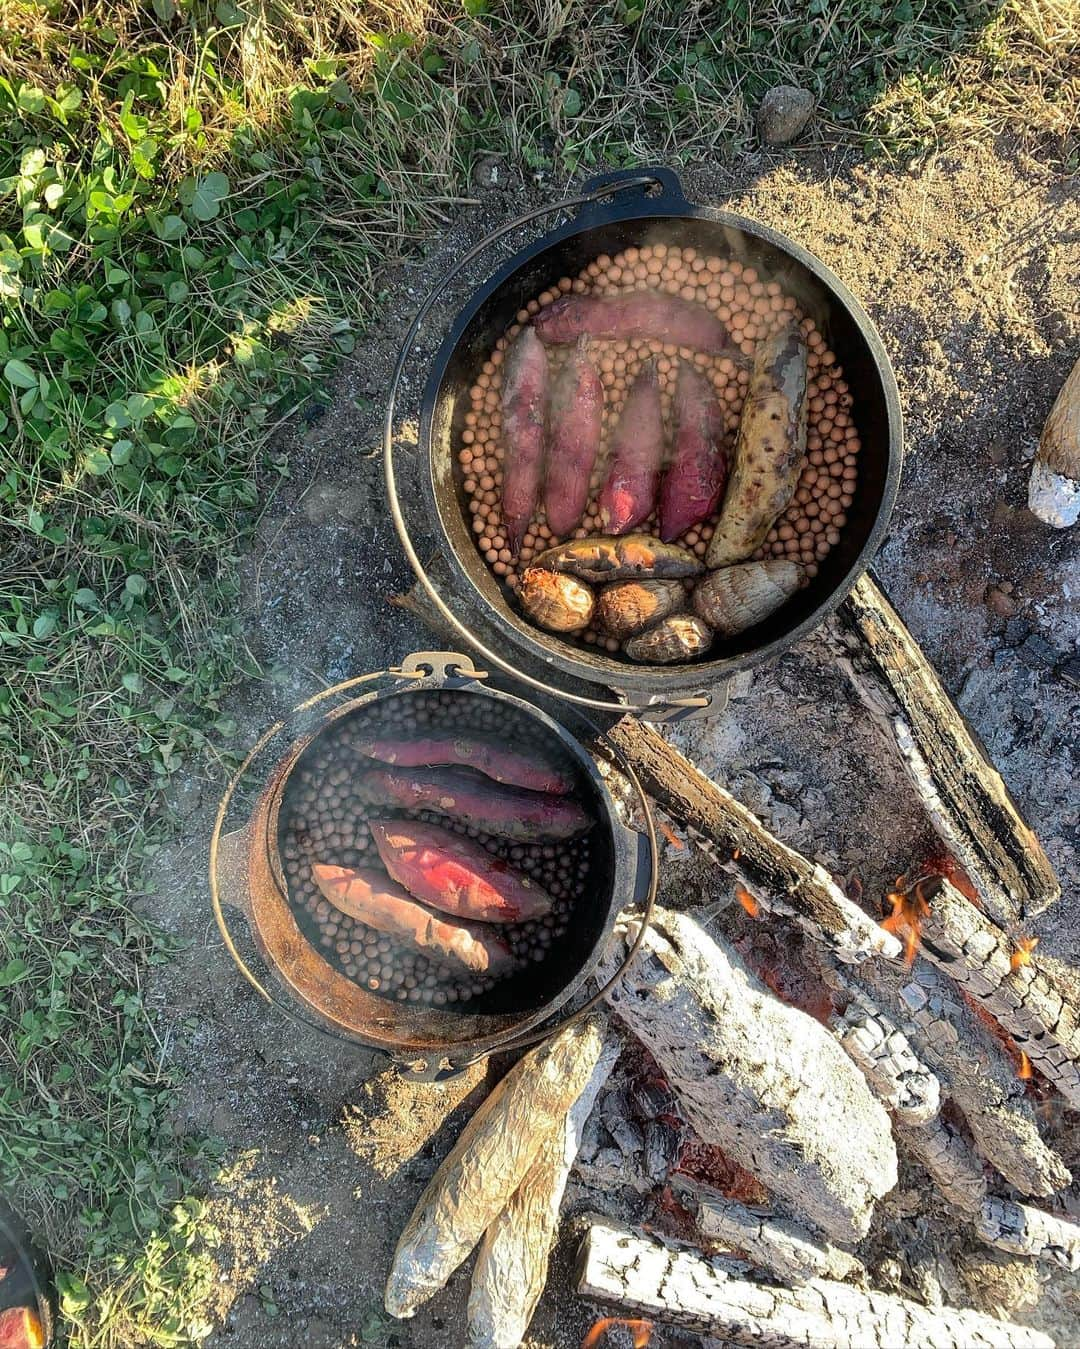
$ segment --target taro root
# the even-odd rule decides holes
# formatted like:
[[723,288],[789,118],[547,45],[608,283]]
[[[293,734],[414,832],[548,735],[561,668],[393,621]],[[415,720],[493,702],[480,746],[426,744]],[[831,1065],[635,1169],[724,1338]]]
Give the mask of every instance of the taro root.
[[538,625],[550,631],[559,632],[575,632],[587,626],[594,612],[594,595],[588,586],[571,576],[539,567],[532,567],[523,574],[518,591],[518,598],[527,616]]
[[709,626],[693,615],[682,613],[669,616],[654,627],[627,641],[624,646],[625,653],[633,660],[653,664],[671,664],[690,660],[706,651],[712,642],[713,634]]
[[604,403],[604,391],[599,372],[586,351],[585,339],[580,339],[577,347],[553,382],[549,413],[549,441],[544,493],[545,512],[548,525],[556,536],[567,536],[579,523],[587,506],[592,471],[600,448]]
[[627,294],[611,296],[571,295],[557,300],[540,311],[532,323],[542,341],[551,345],[575,342],[581,335],[604,340],[646,339],[714,354],[724,354],[741,361],[743,356],[733,347],[727,326],[704,305],[658,291],[633,291]]
[[409,820],[370,821],[370,829],[383,863],[390,875],[416,898],[445,913],[475,921],[505,923],[515,923],[545,916],[553,909],[553,898],[530,878],[511,869],[508,864],[466,838],[436,826]]
[[565,796],[516,789],[494,783],[467,769],[402,769],[372,768],[354,783],[358,797],[367,804],[436,811],[485,833],[526,843],[540,838],[564,840],[578,836],[591,829],[593,821],[581,805]]
[[708,567],[715,568],[746,560],[764,541],[772,525],[790,503],[799,482],[807,441],[807,345],[800,330],[792,324],[782,328],[759,346],[737,434],[732,471],[720,515],[707,554]]
[[774,559],[740,564],[711,571],[697,584],[692,599],[694,611],[720,636],[734,636],[763,621],[795,594],[803,583],[806,571],[798,564],[786,560]]
[[599,511],[602,525],[609,534],[622,535],[648,518],[655,505],[664,455],[664,432],[657,362],[650,360],[644,364],[631,385],[611,442],[608,472],[599,496]]
[[659,503],[659,534],[664,541],[672,541],[713,514],[720,501],[727,481],[729,457],[724,441],[725,429],[724,416],[712,382],[691,364],[684,362],[679,367],[674,403],[676,427],[671,462],[664,475]]
[[434,728],[420,737],[373,737],[355,742],[356,751],[365,756],[394,766],[409,767],[459,766],[472,768],[497,782],[528,790],[564,795],[574,790],[574,776],[544,749],[534,745],[527,752],[514,748],[495,736],[481,732],[440,731]]
[[675,579],[700,575],[704,568],[692,552],[673,544],[667,544],[647,534],[633,534],[616,537],[608,536],[585,538],[551,548],[536,558],[536,566],[560,572],[569,572],[587,581],[599,583],[625,579]]
[[502,512],[511,553],[517,554],[536,507],[543,469],[548,395],[548,368],[546,351],[531,329],[525,329],[517,339],[507,354],[502,395],[503,429],[506,452],[502,497]]
[[686,598],[685,586],[678,580],[616,581],[603,587],[597,602],[597,619],[601,627],[612,636],[620,640],[635,636],[683,606]]
[[317,864],[311,870],[321,892],[334,908],[370,928],[400,938],[406,945],[429,956],[450,958],[472,972],[505,974],[512,968],[513,958],[509,947],[486,925],[448,919],[424,906],[380,872]]

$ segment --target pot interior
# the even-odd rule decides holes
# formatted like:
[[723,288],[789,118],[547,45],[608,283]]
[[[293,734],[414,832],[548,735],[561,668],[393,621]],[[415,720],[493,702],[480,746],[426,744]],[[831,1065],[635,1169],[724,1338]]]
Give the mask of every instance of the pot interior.
[[[901,458],[901,424],[895,383],[879,338],[848,292],[815,258],[768,229],[739,217],[705,212],[686,216],[643,216],[598,224],[535,247],[491,279],[457,321],[437,359],[423,402],[421,444],[429,446],[429,491],[454,566],[480,597],[501,632],[540,659],[593,682],[631,688],[686,688],[719,679],[769,659],[812,628],[845,597],[880,541],[895,497]],[[644,666],[615,653],[600,655],[535,628],[513,608],[512,598],[474,547],[461,469],[457,459],[471,388],[496,341],[526,302],[563,275],[574,275],[601,254],[659,242],[697,249],[699,253],[736,258],[796,297],[817,324],[843,367],[853,399],[851,415],[863,443],[857,487],[841,536],[809,585],[768,620],[731,639],[718,639],[706,656],[682,666]]]
[[[571,997],[591,974],[616,913],[633,894],[634,866],[602,778],[583,746],[544,712],[508,694],[485,688],[405,690],[376,696],[329,720],[312,736],[289,770],[267,819],[267,853],[281,894],[305,944],[317,953],[322,979],[305,977],[302,988],[288,967],[288,944],[262,938],[263,954],[293,993],[337,1032],[397,1050],[448,1050],[522,1030],[546,1018]],[[573,796],[594,822],[583,838],[547,844],[541,857],[534,846],[480,832],[469,839],[533,878],[556,897],[556,908],[551,925],[491,925],[491,931],[510,942],[519,963],[513,972],[482,991],[447,999],[448,989],[460,990],[470,976],[448,982],[435,977],[436,963],[415,955],[407,946],[343,917],[325,901],[310,877],[313,863],[380,869],[380,860],[369,830],[370,819],[424,820],[445,828],[447,817],[356,796],[359,782],[383,766],[357,751],[356,744],[374,737],[400,739],[449,729],[462,738],[475,734],[499,737],[518,751],[541,751],[573,776]],[[476,776],[478,786],[498,793],[500,784]],[[385,950],[368,954],[382,936]],[[380,980],[377,992],[367,986],[371,977]]]

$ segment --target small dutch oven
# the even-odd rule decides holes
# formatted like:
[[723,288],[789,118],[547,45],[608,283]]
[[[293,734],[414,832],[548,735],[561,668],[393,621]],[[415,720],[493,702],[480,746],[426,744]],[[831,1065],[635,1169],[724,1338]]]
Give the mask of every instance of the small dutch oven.
[[[537,1042],[586,1012],[601,999],[622,971],[589,997],[585,985],[595,971],[620,910],[635,903],[648,921],[657,885],[657,843],[647,799],[631,767],[610,745],[603,751],[632,785],[646,823],[642,834],[624,825],[587,741],[599,742],[603,732],[575,709],[560,710],[558,720],[508,684],[498,687],[464,655],[423,651],[409,656],[398,669],[365,675],[323,692],[271,727],[251,750],[226,792],[218,812],[210,847],[210,884],[215,917],[228,950],[253,988],[290,1018],[346,1041],[386,1051],[416,1078],[435,1081],[488,1054]],[[390,699],[426,698],[438,690],[452,694],[446,724],[457,727],[456,699],[492,699],[530,721],[532,729],[573,761],[579,796],[596,823],[590,835],[589,867],[566,932],[544,960],[508,977],[489,994],[459,1007],[436,1007],[394,1002],[367,989],[327,961],[301,928],[282,862],[282,809],[293,773],[324,736],[330,744],[343,722]],[[240,952],[226,916],[226,906],[243,912],[269,982],[259,977]],[[244,823],[235,828],[236,799],[239,788],[258,793]],[[637,942],[622,965],[624,969],[636,953]]]
[[[738,672],[771,661],[806,635],[838,607],[869,564],[886,530],[897,492],[902,462],[902,420],[896,383],[886,352],[870,319],[847,288],[818,258],[776,231],[740,215],[688,203],[677,177],[667,167],[605,174],[590,181],[575,198],[532,211],[501,227],[467,252],[425,301],[404,341],[391,385],[384,427],[385,476],[392,515],[410,564],[445,622],[488,663],[521,676],[512,651],[524,652],[552,673],[534,685],[599,710],[650,712],[659,704],[677,704],[682,690],[715,691]],[[660,241],[742,261],[777,282],[811,314],[843,367],[853,398],[852,417],[863,443],[855,498],[841,537],[811,583],[772,617],[696,661],[679,666],[649,666],[577,646],[534,627],[513,607],[511,594],[491,572],[475,547],[457,455],[471,388],[493,346],[525,302],[564,275],[575,274],[600,255]],[[468,593],[503,645],[496,652],[456,615],[435,588],[415,548],[397,486],[394,455],[396,394],[417,338],[446,289],[486,248],[541,216],[577,207],[576,216],[519,251],[479,288],[455,318],[429,370],[420,410],[419,467],[426,495],[424,516],[413,528],[436,522],[436,549],[449,560],[455,594]],[[598,690],[593,696],[570,693],[567,681],[582,681]],[[617,702],[604,694],[611,688],[622,693]]]

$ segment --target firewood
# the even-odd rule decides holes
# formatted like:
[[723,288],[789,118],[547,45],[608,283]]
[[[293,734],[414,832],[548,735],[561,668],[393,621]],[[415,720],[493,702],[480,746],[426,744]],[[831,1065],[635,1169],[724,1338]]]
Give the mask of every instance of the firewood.
[[975,1217],[988,1193],[984,1165],[970,1145],[951,1125],[939,1117],[912,1126],[897,1120],[894,1131],[897,1142],[922,1164],[947,1202],[962,1212]]
[[1080,1270],[1080,1226],[1062,1217],[1007,1199],[992,1197],[984,1201],[976,1228],[981,1239],[995,1248],[1049,1262],[1071,1271]]
[[677,1175],[672,1178],[672,1190],[679,1203],[696,1217],[697,1231],[711,1242],[720,1242],[745,1254],[752,1264],[786,1282],[799,1283],[814,1277],[842,1279],[865,1274],[865,1267],[854,1255],[824,1240],[790,1219],[765,1214],[727,1197],[714,1188],[685,1176]]
[[570,1108],[563,1127],[544,1144],[516,1192],[485,1233],[473,1272],[468,1302],[467,1349],[518,1349],[545,1286],[550,1254],[557,1233],[559,1213],[569,1175],[578,1152],[584,1127],[620,1051],[620,1042],[613,1036],[609,1036],[580,1095]]
[[1080,360],[1077,360],[1051,408],[1040,439],[1029,483],[1029,508],[1040,519],[1058,529],[1074,525],[1080,517]]
[[845,1050],[860,1069],[882,1102],[896,1118],[910,1124],[920,1124],[934,1117],[939,1112],[941,1092],[939,1079],[917,1056],[903,1030],[880,1010],[852,1001],[843,1014],[830,1019],[830,1027]]
[[1025,916],[1040,913],[1060,896],[1060,884],[1036,836],[1022,818],[1005,785],[941,683],[940,679],[889,601],[869,575],[863,575],[845,601],[831,630],[836,657],[872,716],[896,750],[931,821],[949,849],[970,876],[989,915],[1006,926]]
[[1062,1159],[1041,1138],[1032,1106],[1003,1046],[965,1002],[946,978],[921,960],[910,970],[890,969],[879,963],[859,970],[874,999],[896,1017],[922,1057],[938,1076],[946,1093],[962,1111],[981,1154],[1023,1195],[1048,1196],[1069,1183],[1070,1174]]
[[612,1033],[603,1016],[594,1016],[583,1023],[575,1023],[524,1056],[495,1087],[464,1128],[456,1144],[432,1177],[399,1239],[385,1293],[386,1310],[395,1317],[409,1317],[442,1286],[466,1257],[523,1181],[543,1145],[562,1130],[566,1114],[591,1077]]
[[663,738],[655,727],[624,717],[608,734],[632,765],[650,796],[682,827],[716,864],[739,881],[768,911],[789,917],[817,940],[824,942],[842,961],[857,962],[873,955],[897,956],[901,944],[850,900],[826,871],[777,839],[750,811],[702,773]]
[[984,1006],[1028,1056],[1033,1066],[1074,1106],[1080,1106],[1080,990],[1054,964],[1035,955],[1033,942],[1008,937],[946,880],[930,900],[922,931],[924,955],[970,996]]
[[817,1278],[791,1289],[749,1281],[735,1263],[662,1242],[605,1220],[592,1221],[577,1258],[576,1289],[580,1294],[666,1320],[695,1332],[718,1335],[732,1343],[785,1349],[894,1349],[898,1346],[934,1345],[937,1349],[1054,1349],[1053,1340],[1039,1331],[968,1311],[946,1307],[930,1308],[893,1295]]
[[779,1001],[722,939],[706,933],[693,918],[658,908],[636,961],[608,997],[611,1008],[659,1062],[687,1120],[703,1141],[718,1144],[771,1190],[784,1197],[795,1212],[840,1243],[854,1241],[866,1233],[875,1201],[896,1183],[896,1155],[887,1116],[862,1076],[830,1034],[808,1015]]

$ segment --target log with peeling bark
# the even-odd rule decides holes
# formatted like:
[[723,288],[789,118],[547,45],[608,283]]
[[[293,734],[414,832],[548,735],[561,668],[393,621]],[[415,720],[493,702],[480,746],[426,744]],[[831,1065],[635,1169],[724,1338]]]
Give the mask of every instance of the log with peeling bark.
[[1080,1108],[1080,990],[1069,976],[1051,962],[1040,959],[1029,941],[1008,937],[946,880],[930,899],[929,910],[922,923],[923,953],[967,994],[977,1000],[999,1022],[1042,1075],[1052,1082],[1071,1104]]
[[947,1202],[962,1212],[975,1217],[987,1195],[987,1184],[983,1163],[963,1136],[945,1120],[939,1117],[916,1125],[908,1125],[898,1120],[893,1127],[897,1142],[922,1164]]
[[609,1033],[593,1070],[576,1101],[571,1105],[563,1127],[544,1144],[516,1192],[485,1232],[473,1271],[468,1302],[466,1349],[518,1349],[545,1286],[551,1249],[557,1234],[559,1213],[567,1181],[579,1149],[583,1129],[622,1046],[616,1037]]
[[1080,1270],[1080,1226],[1062,1217],[1007,1199],[991,1197],[983,1202],[975,1228],[981,1239],[997,1249],[1042,1260],[1071,1271]]
[[582,1023],[575,1023],[524,1056],[495,1087],[464,1128],[456,1144],[432,1177],[399,1239],[385,1293],[385,1308],[394,1317],[408,1317],[445,1284],[521,1184],[543,1145],[562,1129],[568,1109],[584,1088],[601,1057],[611,1032],[605,1017],[596,1014]]
[[817,1278],[791,1289],[747,1280],[737,1264],[659,1241],[608,1221],[592,1221],[577,1258],[576,1287],[580,1294],[670,1322],[696,1332],[717,1335],[732,1343],[776,1349],[883,1349],[933,1345],[937,1349],[1054,1349],[1054,1342],[1044,1333],[970,1311],[944,1307],[932,1308],[893,1295]]
[[[795,1212],[840,1243],[858,1240],[867,1230],[875,1201],[896,1184],[896,1155],[887,1114],[856,1067],[824,1027],[804,1013],[779,1001],[725,941],[706,932],[692,917],[658,908],[638,957],[607,998],[613,1010],[657,1060],[689,1123],[705,1142],[718,1144],[771,1190],[784,1197]],[[605,960],[610,967],[619,956],[616,942]]]
[[917,793],[943,841],[974,882],[987,912],[1006,927],[1023,916],[1040,913],[1060,896],[1060,884],[1034,832],[1023,819],[1000,776],[893,606],[869,575],[862,576],[843,604],[831,629],[836,657],[871,714],[895,747]]
[[842,961],[856,963],[872,955],[898,956],[901,944],[848,898],[826,871],[780,841],[749,810],[702,773],[662,737],[655,727],[624,717],[607,734],[632,765],[649,795],[682,827],[715,863],[745,886],[766,910],[790,918],[817,940],[824,942]]
[[842,1046],[863,1073],[879,1098],[895,1117],[909,1124],[920,1124],[934,1117],[940,1109],[941,1095],[939,1079],[918,1057],[904,1031],[877,1007],[871,1008],[862,999],[851,1002],[843,1013],[834,1015],[829,1024]]
[[814,1277],[845,1279],[865,1274],[865,1267],[856,1256],[815,1235],[797,1222],[758,1211],[723,1195],[719,1190],[686,1176],[676,1175],[671,1180],[672,1191],[679,1203],[695,1217],[698,1233],[709,1241],[722,1243],[730,1249],[743,1252],[752,1264],[786,1282],[799,1283]]
[[[1048,1196],[1069,1183],[1071,1176],[1061,1157],[1041,1139],[1033,1107],[1002,1044],[961,997],[947,978],[920,959],[909,971],[877,963],[857,971],[877,1003],[887,1009],[905,1030],[920,1056],[938,1076],[945,1092],[962,1111],[981,1154],[1023,1195]],[[854,972],[836,967],[838,974],[850,980]]]

